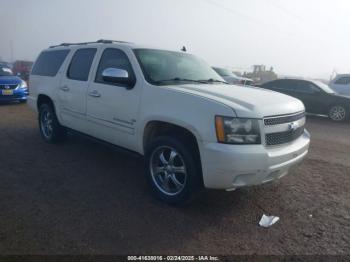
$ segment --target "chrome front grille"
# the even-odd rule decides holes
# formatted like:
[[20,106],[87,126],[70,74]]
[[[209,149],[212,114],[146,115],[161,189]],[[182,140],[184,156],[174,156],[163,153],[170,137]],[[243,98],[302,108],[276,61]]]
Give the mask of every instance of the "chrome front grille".
[[264,123],[266,126],[282,124],[297,121],[305,117],[305,112],[304,112],[293,115],[285,116],[269,117],[264,119]]
[[298,113],[290,115],[282,116],[268,117],[264,118],[265,134],[265,142],[266,146],[280,145],[282,144],[289,143],[295,140],[301,136],[304,132],[305,126],[305,112],[300,112],[302,113]]
[[286,131],[282,132],[267,134],[265,135],[266,145],[270,146],[274,145],[278,145],[288,143],[293,141],[301,136],[304,132],[304,126],[302,126],[295,130]]
[[0,90],[12,90],[16,89],[18,85],[0,85]]

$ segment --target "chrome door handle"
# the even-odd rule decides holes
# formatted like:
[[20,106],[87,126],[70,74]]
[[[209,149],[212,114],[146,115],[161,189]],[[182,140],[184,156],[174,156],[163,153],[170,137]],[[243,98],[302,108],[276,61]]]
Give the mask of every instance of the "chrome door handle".
[[61,90],[66,92],[70,90],[69,87],[65,86],[63,86],[59,88],[61,89]]
[[89,95],[93,97],[99,97],[102,95],[96,90],[92,90],[94,91],[89,92]]

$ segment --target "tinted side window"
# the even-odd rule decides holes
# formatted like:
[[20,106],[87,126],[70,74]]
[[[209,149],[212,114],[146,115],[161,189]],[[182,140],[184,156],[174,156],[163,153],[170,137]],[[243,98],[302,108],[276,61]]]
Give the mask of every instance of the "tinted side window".
[[342,77],[338,79],[335,81],[335,84],[344,85],[346,85],[350,83],[350,77]]
[[271,81],[263,84],[262,87],[267,88],[278,88],[280,81],[281,80],[273,80],[275,81]]
[[96,48],[91,48],[87,49],[80,49],[76,51],[71,61],[69,68],[67,72],[67,77],[74,80],[87,81],[92,63],[96,52]]
[[[128,58],[124,52],[118,49],[110,48],[106,49],[105,49],[101,57],[96,76],[96,80],[94,81],[101,83],[112,84],[109,82],[105,82],[102,77],[102,73],[105,69],[109,68],[113,68],[122,69],[127,71],[131,80],[135,80],[135,76],[130,62]],[[117,84],[120,85],[122,84]]]
[[277,81],[270,82],[269,87],[274,88],[272,89],[283,90],[293,90],[293,83],[292,85],[291,81],[287,80],[275,80]]
[[59,70],[59,69],[67,56],[70,50],[58,50],[56,51],[46,51],[41,53],[38,58],[35,64],[31,73],[33,75],[47,76],[51,76],[52,77],[56,75]]
[[296,87],[295,85],[295,89],[297,92],[306,93],[314,93],[312,92],[316,91],[316,87],[314,87],[312,83],[305,81],[298,81]]

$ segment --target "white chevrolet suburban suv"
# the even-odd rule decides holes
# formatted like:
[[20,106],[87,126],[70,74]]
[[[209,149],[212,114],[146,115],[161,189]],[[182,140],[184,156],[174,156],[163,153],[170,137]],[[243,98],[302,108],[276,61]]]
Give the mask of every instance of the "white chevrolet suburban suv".
[[75,131],[145,156],[145,172],[153,192],[159,199],[172,204],[180,203],[190,198],[193,192],[201,188],[232,190],[242,187],[261,184],[283,177],[307,155],[310,138],[309,134],[305,129],[304,105],[297,99],[275,92],[256,88],[229,85],[205,62],[191,54],[150,48],[124,42],[105,40],[95,42],[57,45],[43,51],[36,60],[30,76],[30,93],[27,103],[38,112],[39,128],[43,139],[51,143],[62,141],[67,131]]

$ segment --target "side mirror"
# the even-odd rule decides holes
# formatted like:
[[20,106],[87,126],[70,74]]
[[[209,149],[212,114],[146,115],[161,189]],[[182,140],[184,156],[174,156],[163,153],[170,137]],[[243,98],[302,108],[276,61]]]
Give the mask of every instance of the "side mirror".
[[132,88],[134,84],[134,81],[130,78],[128,73],[126,70],[115,68],[106,68],[102,73],[102,77],[104,81],[112,83],[125,85],[128,89]]

